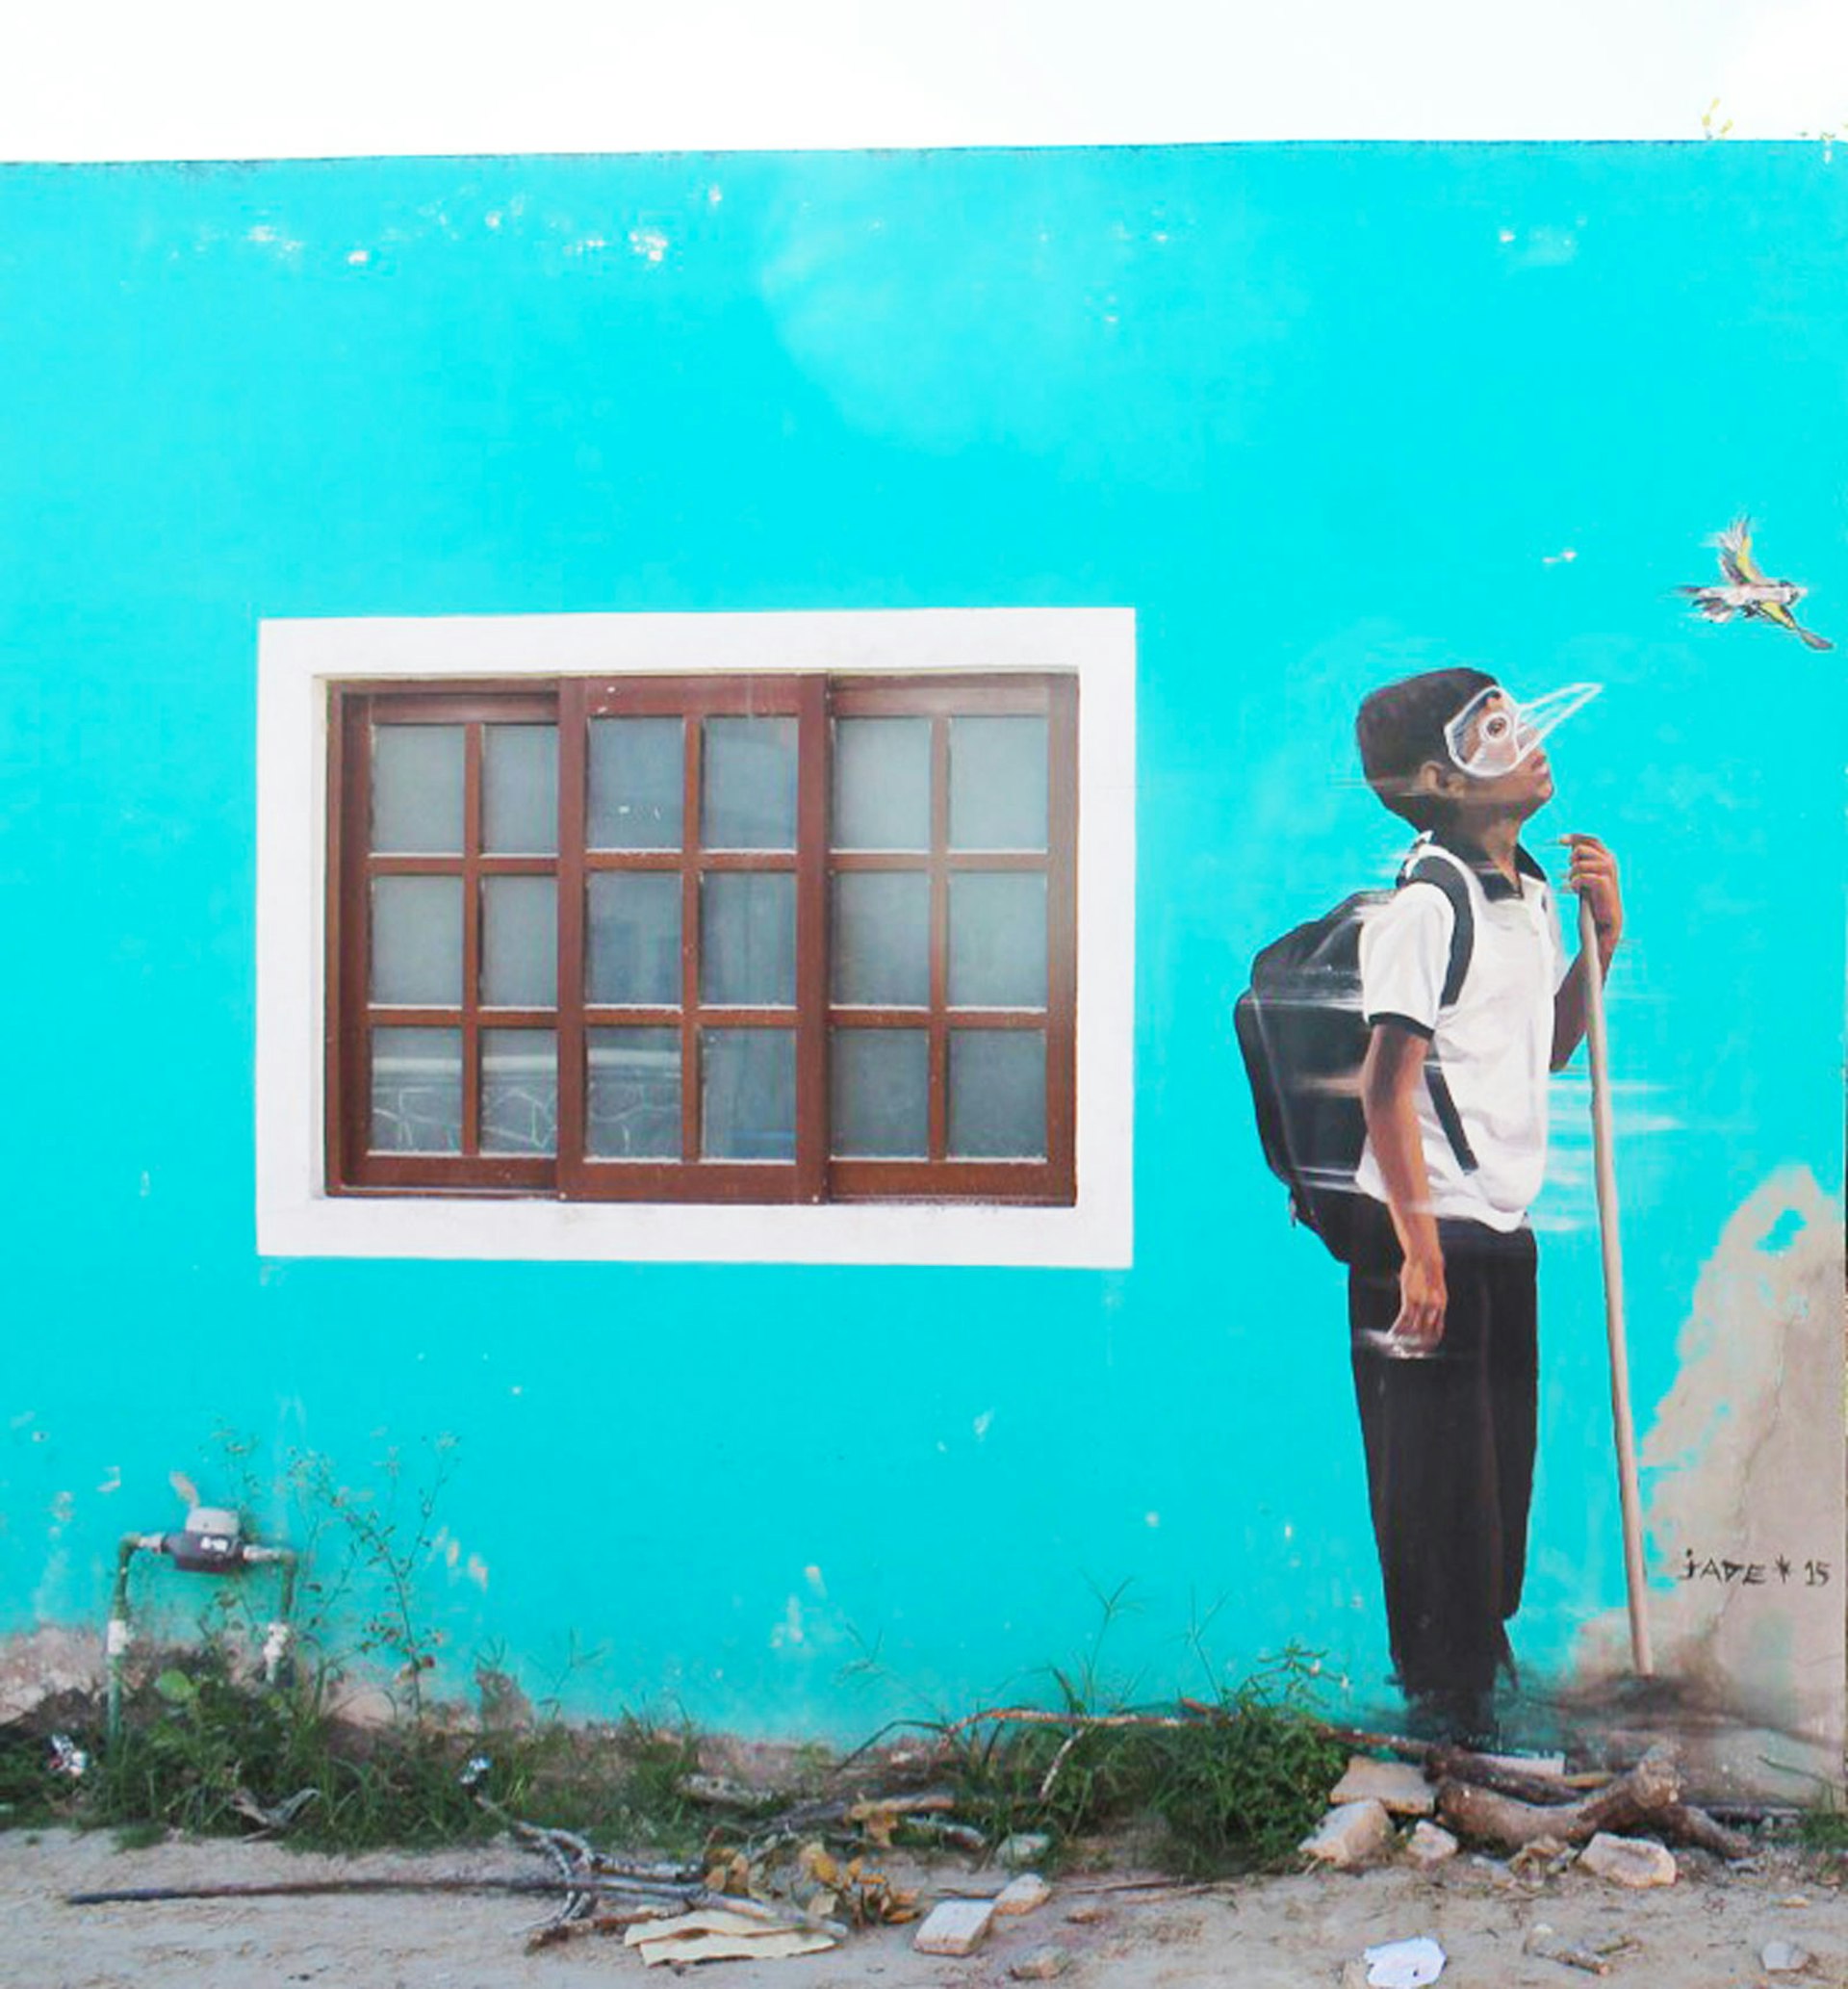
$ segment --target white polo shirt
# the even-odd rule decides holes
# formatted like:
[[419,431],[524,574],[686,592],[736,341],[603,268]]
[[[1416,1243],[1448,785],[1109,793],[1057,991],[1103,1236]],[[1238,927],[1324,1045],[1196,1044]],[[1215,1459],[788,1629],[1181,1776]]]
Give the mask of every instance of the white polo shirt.
[[[1444,1129],[1427,1082],[1416,1089],[1418,1119],[1435,1216],[1477,1222],[1503,1233],[1521,1227],[1541,1186],[1545,1169],[1554,995],[1568,969],[1553,895],[1542,869],[1524,849],[1517,852],[1518,883],[1511,882],[1475,852],[1421,836],[1407,862],[1429,858],[1452,864],[1465,881],[1476,924],[1471,961],[1454,1006],[1439,1013],[1456,914],[1444,889],[1427,882],[1407,883],[1365,918],[1359,943],[1363,1009],[1368,1024],[1395,1020],[1429,1041],[1476,1166],[1466,1172]],[[1388,1195],[1369,1138],[1356,1174],[1356,1186],[1383,1203]]]

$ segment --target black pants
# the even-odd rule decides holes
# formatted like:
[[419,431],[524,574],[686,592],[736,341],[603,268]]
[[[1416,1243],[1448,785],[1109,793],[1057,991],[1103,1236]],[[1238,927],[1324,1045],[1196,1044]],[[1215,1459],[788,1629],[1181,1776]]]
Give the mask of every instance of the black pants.
[[1399,1310],[1400,1252],[1384,1207],[1369,1201],[1348,1281],[1352,1369],[1365,1446],[1372,1515],[1382,1575],[1392,1655],[1403,1690],[1412,1697],[1486,1694],[1507,1647],[1504,1624],[1518,1610],[1525,1572],[1537,1416],[1537,1252],[1530,1230],[1504,1234],[1473,1223],[1440,1222],[1448,1298],[1444,1336],[1432,1355],[1397,1357],[1369,1337],[1390,1329]]

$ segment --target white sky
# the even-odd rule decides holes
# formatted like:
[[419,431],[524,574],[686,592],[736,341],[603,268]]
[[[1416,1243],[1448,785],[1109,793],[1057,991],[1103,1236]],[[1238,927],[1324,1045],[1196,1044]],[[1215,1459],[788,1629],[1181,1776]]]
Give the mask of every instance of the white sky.
[[1306,138],[1697,138],[1713,99],[1737,137],[1797,137],[1848,127],[1848,0],[12,0],[0,62],[0,158],[19,161],[943,144],[1116,142]]

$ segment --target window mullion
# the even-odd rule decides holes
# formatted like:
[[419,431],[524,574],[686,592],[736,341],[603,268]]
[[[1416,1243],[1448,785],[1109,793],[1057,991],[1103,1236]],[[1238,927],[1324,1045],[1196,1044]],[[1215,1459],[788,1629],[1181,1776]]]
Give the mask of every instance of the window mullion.
[[465,1157],[477,1157],[480,1151],[481,1116],[480,1032],[479,1019],[482,902],[480,858],[482,846],[482,728],[479,722],[469,722],[464,731],[464,834],[462,1003],[462,1108],[461,1151]]
[[813,1202],[827,1200],[830,1118],[828,1085],[829,969],[828,891],[830,719],[828,681],[815,675],[803,680],[798,688],[796,1043],[796,1142],[797,1200]]
[[558,1102],[556,1168],[558,1189],[566,1195],[579,1190],[586,1150],[587,1064],[584,1015],[584,955],[587,745],[589,741],[584,681],[566,679],[560,685],[558,709],[558,982],[556,992]]
[[691,710],[683,716],[683,783],[681,961],[681,1149],[684,1163],[697,1162],[702,1156],[702,1111],[703,1082],[700,1027],[702,870],[702,767],[704,737],[703,715]]
[[929,932],[930,966],[928,1158],[932,1164],[943,1162],[948,1152],[948,1030],[947,1021],[949,925],[948,869],[950,757],[949,718],[940,714],[932,719],[930,894]]

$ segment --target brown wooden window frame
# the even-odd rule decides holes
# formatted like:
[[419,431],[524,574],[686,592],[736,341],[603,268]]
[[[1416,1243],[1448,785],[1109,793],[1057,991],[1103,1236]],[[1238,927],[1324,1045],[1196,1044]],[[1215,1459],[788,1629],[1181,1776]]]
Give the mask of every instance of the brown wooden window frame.
[[[1067,1206],[1075,1202],[1078,686],[1074,674],[756,675],[338,684],[330,685],[325,1069],[326,1191],[335,1195],[517,1196],[605,1202],[729,1203],[927,1201]],[[796,1119],[794,1161],[599,1159],[586,1150],[588,1029],[674,1025],[681,1034],[682,1153],[700,1154],[700,1052],[704,1028],[794,1028]],[[834,850],[830,834],[834,720],[867,716],[923,717],[931,723],[931,838],[928,851]],[[832,999],[830,909],[833,877],[876,869],[921,872],[929,878],[930,998],[915,1008],[847,1006]],[[963,871],[1044,873],[1048,979],[1042,1007],[953,1008],[948,984],[950,879]],[[951,725],[958,716],[1032,715],[1047,719],[1047,831],[1045,851],[953,849],[949,837]],[[585,999],[586,889],[595,871],[678,871],[681,881],[680,1000],[673,1010],[594,1007]],[[796,880],[796,998],[792,1007],[756,1009],[701,1002],[699,891],[706,876],[738,870],[793,872]],[[829,1092],[830,1035],[839,1027],[925,1029],[929,1054],[927,1158],[875,1160],[833,1157]],[[683,825],[678,849],[612,851],[586,848],[589,724],[610,716],[680,716],[684,722]],[[790,716],[797,724],[797,832],[794,851],[706,849],[701,840],[703,720],[726,715]],[[957,1028],[1043,1030],[1046,1054],[1046,1153],[1034,1159],[960,1159],[949,1153],[949,1043]],[[371,741],[375,724],[463,724],[465,848],[447,857],[371,852]],[[389,875],[456,875],[463,880],[462,1002],[450,1008],[408,1008],[371,1001],[370,912],[373,880]],[[451,1154],[372,1151],[370,1029],[395,1025],[461,1029],[463,1152]],[[482,883],[498,875],[556,876],[558,952],[555,1010],[497,1009],[481,1003]],[[484,726],[521,723],[557,724],[559,829],[555,855],[495,855],[483,849]],[[556,1157],[481,1153],[481,1034],[488,1027],[552,1028],[559,1072]]]

